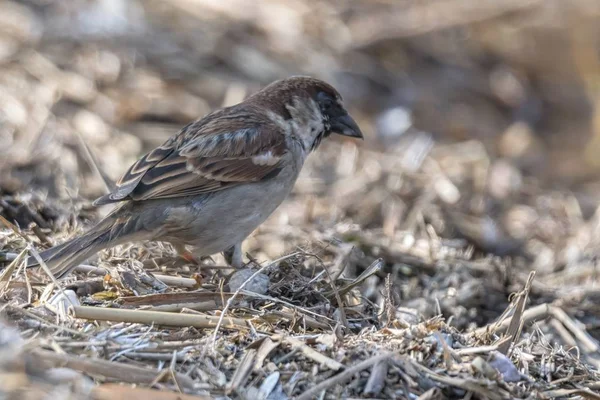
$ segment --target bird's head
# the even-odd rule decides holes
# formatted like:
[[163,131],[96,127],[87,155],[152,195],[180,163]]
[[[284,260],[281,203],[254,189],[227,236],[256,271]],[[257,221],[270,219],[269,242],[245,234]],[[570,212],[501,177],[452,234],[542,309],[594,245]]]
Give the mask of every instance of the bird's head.
[[345,109],[340,95],[337,90],[327,83],[321,80],[309,77],[300,76],[283,79],[272,83],[251,97],[253,102],[260,103],[272,110],[275,115],[284,119],[290,128],[288,134],[292,135],[299,139],[307,149],[313,150],[317,148],[322,139],[334,133],[344,136],[363,139],[363,135],[358,125]]

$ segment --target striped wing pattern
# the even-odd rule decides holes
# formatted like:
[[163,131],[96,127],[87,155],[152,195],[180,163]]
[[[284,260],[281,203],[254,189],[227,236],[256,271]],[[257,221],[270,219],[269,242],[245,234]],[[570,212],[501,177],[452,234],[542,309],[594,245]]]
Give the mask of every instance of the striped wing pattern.
[[144,200],[188,196],[212,192],[243,183],[255,182],[273,177],[279,172],[281,159],[286,151],[285,137],[281,129],[269,116],[250,106],[239,105],[216,111],[199,120],[189,124],[163,144],[145,155],[132,165],[117,183],[116,189],[111,193],[96,200],[94,204],[99,205],[128,200],[140,201]]

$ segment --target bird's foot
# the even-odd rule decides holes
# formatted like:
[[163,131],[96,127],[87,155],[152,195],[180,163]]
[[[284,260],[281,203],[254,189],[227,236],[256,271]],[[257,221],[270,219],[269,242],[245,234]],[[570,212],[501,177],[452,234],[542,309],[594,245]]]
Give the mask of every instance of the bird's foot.
[[200,264],[200,260],[197,259],[191,252],[187,251],[186,252],[180,253],[179,256],[184,260],[189,263],[198,265]]
[[227,263],[234,268],[239,269],[244,266],[242,254],[241,243],[240,243],[231,247],[223,252],[223,255]]
[[206,257],[200,257],[196,256],[183,245],[174,245],[175,249],[177,252],[179,257],[186,262],[192,264],[197,265],[201,265],[202,262],[208,260],[214,261],[210,256]]

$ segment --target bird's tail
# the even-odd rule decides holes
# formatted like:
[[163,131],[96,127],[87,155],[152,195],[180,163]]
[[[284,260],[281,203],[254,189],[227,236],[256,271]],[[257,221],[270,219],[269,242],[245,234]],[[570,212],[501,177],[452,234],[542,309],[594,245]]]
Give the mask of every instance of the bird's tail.
[[[72,271],[75,267],[88,258],[102,250],[130,240],[135,231],[135,223],[131,217],[120,217],[118,212],[113,212],[103,219],[86,233],[80,236],[41,252],[40,256],[55,277],[60,278],[65,276]],[[33,257],[29,257],[27,261],[27,268],[40,266],[37,259]]]

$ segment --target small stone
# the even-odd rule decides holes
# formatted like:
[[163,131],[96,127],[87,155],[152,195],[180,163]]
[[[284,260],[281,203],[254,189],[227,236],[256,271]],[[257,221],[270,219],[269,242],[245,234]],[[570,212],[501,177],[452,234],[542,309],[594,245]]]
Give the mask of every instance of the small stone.
[[489,365],[496,370],[501,374],[504,381],[509,383],[516,382],[523,380],[522,376],[511,360],[503,354],[497,351],[494,351],[490,354]]
[[523,122],[515,122],[501,135],[498,147],[498,149],[501,155],[510,158],[515,158],[524,157],[540,145],[538,144],[534,134],[529,125]]
[[7,35],[21,42],[35,43],[40,37],[42,32],[41,28],[43,24],[37,19],[32,11],[26,5],[22,5],[12,1],[0,2],[0,36]]
[[493,93],[506,104],[515,108],[525,100],[527,93],[523,80],[518,76],[516,72],[506,66],[502,66],[493,70],[489,76],[490,82],[490,87]]
[[402,107],[394,107],[383,112],[377,117],[376,124],[377,132],[379,137],[383,143],[388,144],[395,142],[405,133],[411,128],[413,124],[411,112],[410,110]]
[[[262,273],[258,273],[252,280],[245,284],[242,290],[253,292],[259,294],[266,294],[270,285],[270,280],[268,276]],[[235,292],[256,272],[251,269],[242,269],[235,272],[231,277],[229,281],[229,285],[230,291]]]
[[64,97],[69,100],[79,104],[87,103],[93,100],[98,93],[94,82],[78,74],[68,71],[61,72],[58,77],[58,85],[60,88]]
[[111,98],[103,93],[98,93],[97,97],[86,107],[89,111],[97,115],[109,124],[115,124],[117,116],[116,104]]
[[491,195],[498,199],[505,199],[513,194],[518,192],[522,185],[523,181],[520,171],[510,163],[504,160],[498,160],[492,164],[489,176],[489,191]]
[[19,51],[19,45],[18,41],[12,38],[5,36],[4,37],[0,36],[0,63],[4,63],[9,62],[14,55]]
[[22,127],[26,125],[28,117],[28,114],[27,110],[21,101],[20,101],[6,92],[0,92],[0,116],[4,122],[9,124],[15,127]]
[[136,136],[132,134],[125,132],[118,132],[118,134],[114,136],[115,140],[118,144],[120,154],[124,157],[133,157],[136,159],[131,161],[131,163],[135,162],[140,155],[143,150],[143,146],[141,140]]
[[271,240],[266,241],[263,245],[263,252],[270,258],[277,258],[283,254],[286,248],[285,244],[282,240],[278,240],[278,239],[274,237],[269,239]]
[[108,128],[102,119],[97,115],[86,110],[81,110],[73,117],[73,125],[76,130],[80,132],[85,141],[89,144],[99,144],[106,143],[111,135]]
[[116,54],[106,51],[100,50],[102,51],[96,51],[90,55],[86,54],[80,62],[84,68],[88,68],[93,72],[95,81],[105,84],[111,84],[116,82],[121,72],[121,61]]
[[534,228],[534,226],[540,217],[535,208],[526,205],[518,204],[511,207],[505,214],[502,219],[502,223],[511,234],[511,236],[520,239],[526,239],[531,233]]

